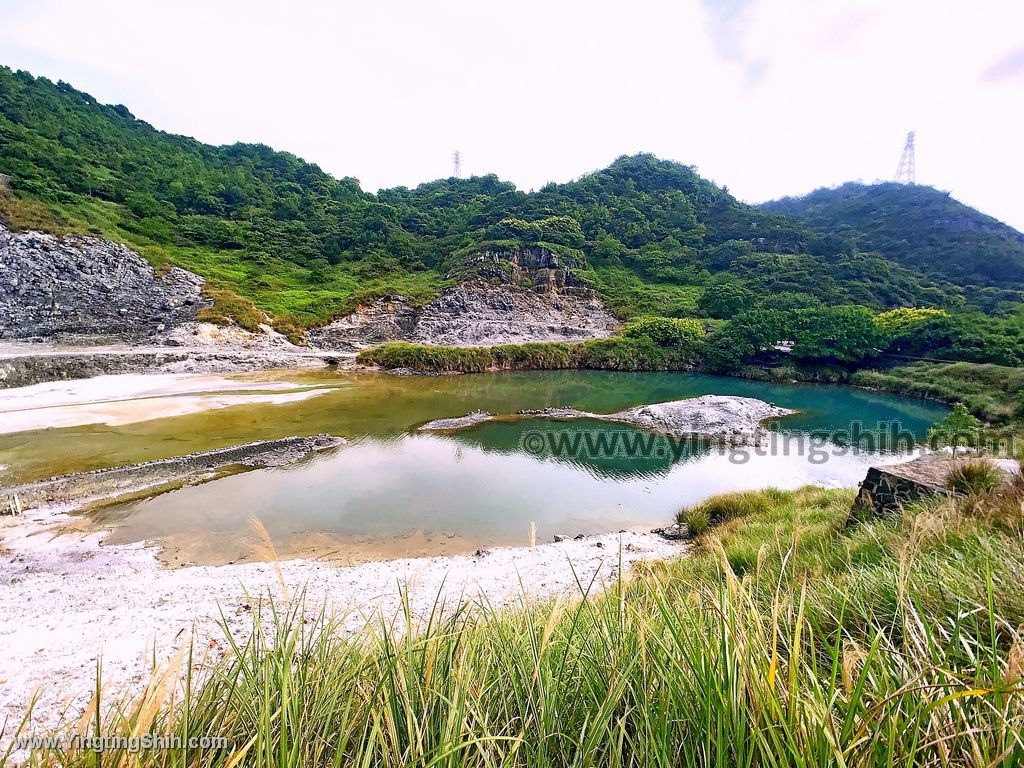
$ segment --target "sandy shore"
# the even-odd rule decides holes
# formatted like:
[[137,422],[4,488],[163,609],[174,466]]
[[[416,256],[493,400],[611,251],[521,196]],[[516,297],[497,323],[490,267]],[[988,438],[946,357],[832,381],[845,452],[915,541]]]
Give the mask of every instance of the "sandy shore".
[[[37,510],[20,518],[0,518],[0,580],[5,598],[0,602],[0,722],[18,723],[33,696],[38,696],[29,731],[36,734],[78,717],[88,704],[95,679],[97,660],[102,659],[104,685],[112,693],[128,690],[146,678],[153,662],[167,659],[191,640],[199,652],[218,656],[225,648],[222,615],[233,635],[244,639],[251,627],[250,609],[262,599],[285,597],[274,564],[264,563],[166,570],[159,565],[156,548],[140,545],[102,545],[103,534],[58,533],[61,525],[74,520],[59,508]],[[537,600],[578,593],[577,581],[605,583],[640,560],[680,557],[685,547],[650,534],[620,533],[521,548],[497,548],[484,555],[391,560],[345,567],[314,560],[293,560],[280,563],[285,585],[292,595],[305,590],[308,606],[325,606],[346,616],[345,627],[352,631],[380,616],[391,619],[400,608],[399,590],[409,589],[414,613],[426,617],[440,592],[451,602],[483,595],[496,607],[515,605],[526,595]]]

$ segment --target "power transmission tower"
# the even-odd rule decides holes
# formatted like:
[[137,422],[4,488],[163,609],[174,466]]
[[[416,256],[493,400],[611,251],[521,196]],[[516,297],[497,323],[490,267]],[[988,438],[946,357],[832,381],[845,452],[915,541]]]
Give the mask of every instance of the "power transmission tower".
[[455,178],[462,178],[462,158],[460,150],[455,150],[452,155],[454,175]]
[[901,155],[895,177],[895,181],[899,183],[914,184],[916,175],[915,162],[915,132],[912,131],[907,134],[905,145]]

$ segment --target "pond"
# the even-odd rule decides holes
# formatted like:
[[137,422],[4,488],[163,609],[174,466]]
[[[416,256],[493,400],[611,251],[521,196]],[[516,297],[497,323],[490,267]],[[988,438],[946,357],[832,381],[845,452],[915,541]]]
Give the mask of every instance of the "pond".
[[[255,440],[325,432],[349,438],[349,445],[287,468],[252,471],[91,512],[92,524],[111,529],[110,542],[157,541],[168,563],[225,563],[269,556],[251,528],[252,517],[261,520],[279,556],[319,556],[350,562],[380,557],[464,552],[487,546],[527,544],[534,524],[537,540],[666,524],[679,508],[718,492],[770,486],[792,488],[809,483],[854,487],[870,463],[888,460],[878,454],[897,446],[864,439],[862,452],[833,447],[861,431],[903,435],[903,448],[947,412],[944,406],[840,386],[776,384],[694,374],[558,371],[497,373],[448,377],[394,377],[375,374],[322,372],[287,375],[298,386],[331,387],[329,392],[306,400],[275,405],[245,405],[112,427],[95,425],[0,436],[0,462],[14,467],[23,479],[158,458]],[[770,424],[777,437],[765,449],[727,450],[669,440],[618,425],[592,421],[556,422],[535,418],[485,423],[455,434],[431,434],[414,431],[424,421],[482,410],[498,414],[563,405],[598,413],[706,394],[752,396],[799,412]]]

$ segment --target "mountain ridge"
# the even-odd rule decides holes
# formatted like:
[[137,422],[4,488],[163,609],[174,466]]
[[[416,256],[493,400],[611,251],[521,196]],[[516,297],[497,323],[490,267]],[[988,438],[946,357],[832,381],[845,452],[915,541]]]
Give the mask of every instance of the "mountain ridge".
[[384,295],[403,294],[413,306],[424,306],[465,275],[465,265],[483,248],[547,247],[580,265],[576,272],[620,318],[647,313],[681,316],[697,314],[700,295],[729,284],[760,294],[798,294],[836,304],[856,303],[878,308],[920,305],[995,309],[1020,299],[1014,279],[973,287],[971,273],[939,274],[910,260],[866,251],[863,235],[826,222],[808,227],[794,212],[747,205],[688,166],[647,155],[622,156],[606,168],[563,184],[551,183],[529,194],[493,175],[435,181],[366,193],[353,178],[338,179],[292,154],[257,144],[210,145],[158,130],[120,105],[106,106],[69,85],[0,67],[0,172],[8,176],[12,192],[0,192],[0,214],[12,227],[93,233],[136,249],[159,270],[178,265],[204,277],[222,315],[239,321],[238,307],[249,302],[273,317],[284,332],[322,325]]
[[[801,224],[849,240],[854,247],[865,251],[878,252],[895,261],[947,279],[978,282],[984,286],[1024,282],[1024,233],[953,198],[950,193],[925,185],[911,185],[888,182],[869,184],[847,182],[835,187],[818,189],[802,196],[786,197],[760,204],[761,209],[789,216]],[[965,249],[972,257],[962,259]]]

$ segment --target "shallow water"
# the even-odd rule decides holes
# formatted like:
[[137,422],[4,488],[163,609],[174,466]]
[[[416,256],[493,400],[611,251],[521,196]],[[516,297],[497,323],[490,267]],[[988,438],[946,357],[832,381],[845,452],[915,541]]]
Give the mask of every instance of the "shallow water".
[[[250,531],[250,518],[262,520],[280,556],[325,555],[352,561],[377,556],[451,553],[492,545],[528,543],[531,521],[537,525],[537,539],[665,524],[679,507],[720,491],[769,486],[792,488],[811,482],[831,486],[854,486],[877,455],[809,450],[806,438],[759,452],[721,452],[699,445],[679,445],[618,425],[587,421],[560,423],[534,419],[488,423],[454,435],[415,433],[415,426],[435,418],[460,416],[477,408],[498,414],[561,405],[605,413],[636,405],[710,394],[753,396],[801,412],[778,421],[773,428],[804,435],[850,428],[851,423],[898,422],[902,430],[919,436],[945,413],[943,406],[838,386],[772,384],[693,374],[559,371],[503,373],[431,378],[324,372],[286,375],[298,385],[332,386],[332,391],[306,401],[276,405],[246,405],[114,427],[93,426],[0,436],[0,463],[22,479],[152,459],[259,439],[325,432],[349,437],[349,446],[289,468],[249,472],[94,513],[95,524],[110,527],[113,543],[154,539],[165,545],[168,562],[227,562],[267,556]],[[617,450],[571,443],[580,435],[618,435]],[[649,450],[623,450],[639,438]],[[541,435],[541,447],[531,446],[531,435]]]

